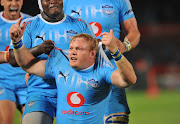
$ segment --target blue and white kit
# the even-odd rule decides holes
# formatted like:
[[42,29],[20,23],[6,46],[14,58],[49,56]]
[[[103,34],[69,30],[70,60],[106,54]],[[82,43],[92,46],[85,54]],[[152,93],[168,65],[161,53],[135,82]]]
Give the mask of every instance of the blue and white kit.
[[[22,105],[25,104],[26,100],[26,92],[27,88],[25,80],[25,76],[26,72],[24,71],[19,67],[13,67],[8,63],[3,63],[5,64],[0,64],[0,100],[9,100],[14,102],[18,105]],[[11,40],[10,36],[9,35],[9,28],[19,20],[21,18],[14,20],[9,20],[3,17],[3,12],[0,12],[0,45],[0,51],[8,51]],[[20,13],[24,20],[25,19],[30,17],[32,16],[22,13]]]

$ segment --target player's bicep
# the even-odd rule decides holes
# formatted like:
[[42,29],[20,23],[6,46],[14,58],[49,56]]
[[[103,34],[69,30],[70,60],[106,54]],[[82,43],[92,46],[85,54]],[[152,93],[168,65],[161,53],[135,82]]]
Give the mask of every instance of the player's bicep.
[[36,75],[40,77],[46,78],[45,77],[45,71],[46,61],[48,60],[41,60],[39,61],[34,64],[29,68],[26,70],[28,73]]
[[126,81],[124,81],[122,76],[120,74],[118,70],[116,70],[112,73],[111,77],[111,81],[114,86],[118,88],[122,88],[127,87],[127,83],[124,82]]
[[121,25],[123,32],[126,34],[131,31],[137,31],[138,32],[139,31],[137,26],[137,22],[135,17],[131,18],[127,20],[122,22]]

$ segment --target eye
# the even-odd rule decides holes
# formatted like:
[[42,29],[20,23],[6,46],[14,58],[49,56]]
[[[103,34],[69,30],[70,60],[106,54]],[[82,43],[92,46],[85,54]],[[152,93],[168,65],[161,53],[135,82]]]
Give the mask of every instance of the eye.
[[77,50],[82,50],[82,48],[77,48]]

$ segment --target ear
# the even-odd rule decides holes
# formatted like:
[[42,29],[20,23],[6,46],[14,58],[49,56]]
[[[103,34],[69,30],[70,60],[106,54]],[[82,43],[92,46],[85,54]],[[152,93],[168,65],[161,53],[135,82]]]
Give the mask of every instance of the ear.
[[0,0],[1,6],[4,6],[4,0]]
[[21,4],[23,5],[23,1],[25,0],[21,0]]
[[93,49],[90,53],[90,57],[91,59],[95,59],[96,55],[96,51],[94,50]]

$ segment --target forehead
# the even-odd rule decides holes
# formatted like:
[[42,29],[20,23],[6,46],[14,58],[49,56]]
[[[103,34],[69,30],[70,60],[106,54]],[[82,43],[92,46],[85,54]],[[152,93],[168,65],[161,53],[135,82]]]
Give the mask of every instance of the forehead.
[[87,46],[88,44],[86,39],[81,37],[76,37],[78,38],[73,39],[70,44],[70,46],[75,45],[79,46],[83,46],[83,45]]

